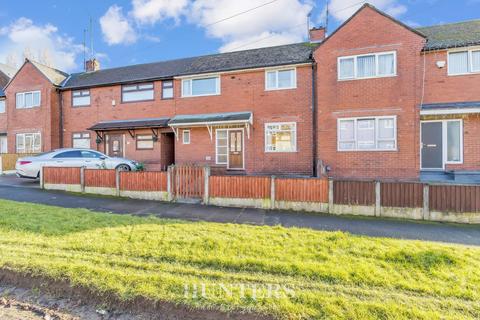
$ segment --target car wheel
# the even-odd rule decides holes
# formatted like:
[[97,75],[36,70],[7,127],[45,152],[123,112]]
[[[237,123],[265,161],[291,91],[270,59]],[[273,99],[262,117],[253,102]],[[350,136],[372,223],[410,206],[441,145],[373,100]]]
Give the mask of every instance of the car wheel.
[[121,171],[130,171],[131,169],[128,165],[124,164],[121,164],[117,166],[116,169],[116,170]]

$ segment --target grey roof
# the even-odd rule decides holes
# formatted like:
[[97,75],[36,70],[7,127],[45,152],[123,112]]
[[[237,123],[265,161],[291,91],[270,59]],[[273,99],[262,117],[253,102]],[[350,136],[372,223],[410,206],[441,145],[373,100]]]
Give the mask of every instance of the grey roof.
[[433,50],[467,46],[480,44],[480,20],[473,20],[464,22],[417,28],[417,30],[427,36],[427,43],[424,50]]
[[57,86],[60,86],[69,75],[66,73],[57,69],[47,66],[31,60],[28,61],[33,64],[51,83]]
[[227,113],[214,113],[206,114],[184,115],[179,115],[175,116],[169,121],[169,125],[177,125],[195,123],[210,123],[214,122],[235,121],[242,121],[242,122],[251,120],[252,116],[252,112],[231,112]]
[[100,131],[105,130],[113,130],[122,129],[124,130],[140,128],[158,128],[167,127],[168,125],[169,118],[149,118],[145,119],[125,120],[103,121],[98,123],[88,129],[89,130]]
[[159,62],[135,65],[109,69],[100,70],[93,72],[85,72],[73,74],[64,84],[64,88],[73,88],[97,86],[101,85],[167,78],[178,76],[243,69],[274,66],[312,62],[311,53],[318,44],[302,43],[247,50],[188,58]]
[[471,101],[467,102],[457,102],[443,103],[439,103],[423,104],[420,106],[422,110],[441,109],[448,109],[475,108],[480,107],[480,101]]

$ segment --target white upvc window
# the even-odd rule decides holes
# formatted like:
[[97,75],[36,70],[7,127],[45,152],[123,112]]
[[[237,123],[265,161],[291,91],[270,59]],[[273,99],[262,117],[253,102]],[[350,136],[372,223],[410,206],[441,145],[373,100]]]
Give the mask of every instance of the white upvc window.
[[280,123],[265,123],[265,152],[296,152],[296,145],[297,131],[295,122],[284,122]]
[[183,144],[190,144],[190,130],[183,130],[182,133],[182,140]]
[[204,77],[199,77],[184,79],[182,79],[182,97],[191,97],[204,96],[219,95],[221,90],[220,89],[220,76],[206,76]]
[[227,164],[228,162],[228,130],[224,129],[217,129],[216,132],[216,164]]
[[470,50],[457,50],[448,52],[448,75],[461,75],[473,73],[480,73],[480,49],[472,49]]
[[91,146],[90,141],[91,143],[90,137],[90,133],[86,132],[81,132],[79,133],[73,133],[72,136],[72,147],[75,148],[79,148],[90,149]]
[[445,120],[443,126],[443,132],[445,144],[445,151],[446,155],[445,158],[447,164],[459,164],[463,163],[463,120]]
[[16,134],[16,152],[19,153],[37,153],[41,152],[41,134],[37,132],[38,133],[28,133]]
[[338,119],[337,126],[337,147],[338,151],[393,151],[397,149],[396,116],[383,116],[381,117],[344,118]]
[[6,102],[3,98],[1,101],[0,99],[0,113],[5,113],[6,111]]
[[289,89],[293,89],[297,87],[296,74],[296,68],[283,68],[279,69],[267,69],[265,73],[265,90],[276,90]]
[[16,93],[16,108],[19,109],[30,108],[39,107],[41,103],[41,92],[39,91],[33,91],[29,92],[24,92]]
[[337,60],[338,80],[347,80],[364,79],[382,77],[389,77],[396,76],[397,68],[397,60],[395,51],[388,52],[382,52],[360,55],[339,57]]
[[90,90],[86,89],[88,90],[78,90],[72,91],[72,106],[74,107],[85,106],[89,106],[90,104]]

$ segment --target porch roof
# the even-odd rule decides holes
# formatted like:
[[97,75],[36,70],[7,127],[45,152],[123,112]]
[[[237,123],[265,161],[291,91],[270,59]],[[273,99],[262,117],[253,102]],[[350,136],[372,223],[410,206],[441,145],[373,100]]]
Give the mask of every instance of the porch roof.
[[169,118],[149,118],[147,119],[124,120],[104,121],[100,122],[89,128],[88,130],[99,131],[120,130],[124,130],[144,128],[161,128],[168,127]]
[[458,102],[442,103],[422,104],[420,107],[420,115],[440,115],[457,114],[476,113],[480,113],[480,101],[470,101],[466,102]]
[[251,112],[231,112],[229,113],[214,113],[206,114],[184,115],[178,115],[174,117],[169,121],[168,125],[172,127],[185,126],[200,126],[211,125],[234,124],[239,124],[252,123],[253,116]]

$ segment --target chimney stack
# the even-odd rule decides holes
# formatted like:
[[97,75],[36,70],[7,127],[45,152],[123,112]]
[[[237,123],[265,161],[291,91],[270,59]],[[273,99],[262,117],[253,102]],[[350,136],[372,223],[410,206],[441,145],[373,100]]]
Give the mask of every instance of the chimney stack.
[[85,68],[86,72],[91,72],[96,71],[100,69],[100,65],[99,61],[95,58],[93,58],[91,59],[86,61],[85,64]]
[[317,28],[313,27],[313,28],[309,30],[309,39],[311,43],[317,43],[322,42],[325,38],[326,34],[325,29],[325,27],[319,27]]

